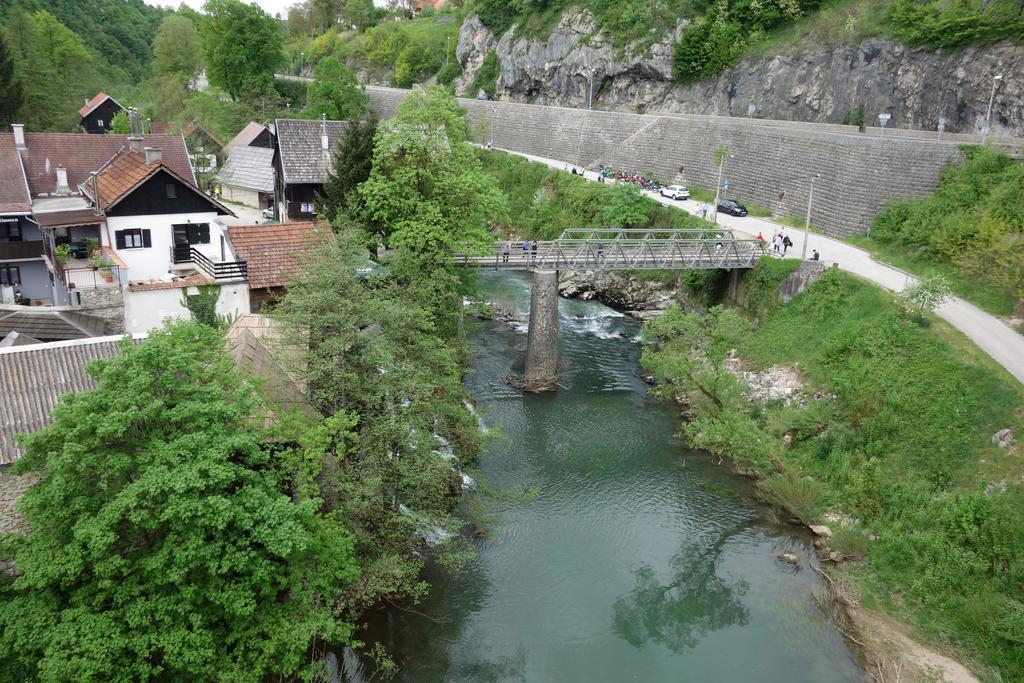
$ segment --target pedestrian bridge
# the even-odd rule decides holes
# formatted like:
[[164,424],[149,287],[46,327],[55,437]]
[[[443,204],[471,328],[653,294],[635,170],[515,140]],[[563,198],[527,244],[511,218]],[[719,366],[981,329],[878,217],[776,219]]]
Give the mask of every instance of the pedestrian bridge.
[[753,268],[759,258],[767,255],[764,243],[756,239],[738,238],[728,229],[573,229],[564,231],[558,239],[538,242],[536,250],[523,250],[523,242],[498,243],[492,255],[454,255],[455,265],[466,268],[492,268],[500,270],[531,271],[533,275],[525,373],[522,388],[533,391],[550,391],[558,387],[558,270],[661,270],[730,269],[737,278],[740,270]]
[[753,268],[759,257],[767,255],[764,242],[751,238],[738,238],[728,229],[571,229],[563,232],[559,239],[537,242],[537,250],[524,251],[522,241],[511,242],[508,254],[504,254],[505,243],[496,244],[494,254],[484,255],[459,254],[454,257],[456,266],[470,268],[493,268],[503,270],[557,271],[562,270],[672,270]]

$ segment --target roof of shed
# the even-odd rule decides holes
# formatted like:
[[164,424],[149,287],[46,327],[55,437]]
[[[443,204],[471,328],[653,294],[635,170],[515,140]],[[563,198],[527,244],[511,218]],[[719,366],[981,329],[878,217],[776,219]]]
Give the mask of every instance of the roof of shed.
[[[331,121],[284,119],[277,119],[276,124],[276,132],[284,182],[288,184],[323,184],[332,170],[335,152],[348,124],[346,121]],[[325,129],[328,140],[328,151],[324,154],[321,138]]]
[[250,122],[233,138],[223,147],[224,152],[230,154],[234,151],[236,147],[244,147],[249,145],[260,135],[268,129],[264,126],[255,122]]
[[228,227],[228,236],[238,256],[247,262],[247,269],[250,287],[255,289],[285,286],[290,278],[299,272],[301,255],[310,251],[315,245],[315,237],[322,234],[313,222],[284,223]]
[[[112,358],[120,352],[120,336],[104,337],[46,344],[39,344],[0,349],[0,386],[5,387],[5,400],[0,401],[0,465],[9,464],[22,455],[15,440],[15,434],[36,432],[51,423],[51,411],[61,396],[93,389],[96,385],[86,371],[87,364],[94,360]],[[133,343],[139,343],[138,336]]]
[[0,135],[0,214],[9,213],[26,213],[32,211],[31,199],[23,167],[13,139],[13,135]]
[[268,193],[273,192],[275,179],[273,164],[274,150],[269,148],[242,146],[236,148],[232,151],[219,175],[220,184]]

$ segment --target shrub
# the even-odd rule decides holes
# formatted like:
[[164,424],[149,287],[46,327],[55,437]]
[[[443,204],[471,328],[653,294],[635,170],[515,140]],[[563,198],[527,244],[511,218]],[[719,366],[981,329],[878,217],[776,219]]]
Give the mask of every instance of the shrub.
[[695,21],[685,29],[674,50],[674,74],[676,79],[684,83],[692,82],[715,75],[734,64],[737,57],[745,46],[740,25],[732,21],[723,19],[711,20],[705,18]]
[[863,531],[858,529],[845,527],[839,527],[833,531],[833,536],[831,542],[832,547],[841,552],[849,558],[856,559],[863,558],[866,554],[868,549],[869,541],[867,534]]
[[452,61],[440,69],[437,75],[438,82],[443,85],[450,85],[462,72],[461,66],[456,61]]
[[801,477],[795,470],[788,470],[782,473],[774,475],[758,484],[759,491],[771,502],[790,511],[806,523],[813,521],[822,510],[826,494],[825,486],[820,482],[809,477]]
[[467,96],[476,98],[481,90],[491,99],[495,98],[497,87],[497,81],[500,71],[497,55],[495,50],[491,50],[486,56],[481,66],[477,72],[472,82],[467,90]]

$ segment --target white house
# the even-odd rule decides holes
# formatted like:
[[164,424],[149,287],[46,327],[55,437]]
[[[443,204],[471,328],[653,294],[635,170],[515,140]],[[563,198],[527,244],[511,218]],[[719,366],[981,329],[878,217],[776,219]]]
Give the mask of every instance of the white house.
[[[182,134],[142,136],[137,114],[132,122],[136,130],[131,136],[75,134],[26,133],[20,125],[13,126],[13,135],[0,137],[0,214],[21,213],[17,230],[6,228],[0,246],[0,269],[5,280],[17,281],[20,298],[65,309],[76,308],[98,318],[104,333],[145,332],[169,317],[190,317],[185,297],[196,295],[204,285],[217,295],[216,312],[232,318],[249,311],[245,263],[235,256],[219,217],[233,213],[214,199],[200,191]],[[35,255],[40,267],[36,274],[28,257]]]

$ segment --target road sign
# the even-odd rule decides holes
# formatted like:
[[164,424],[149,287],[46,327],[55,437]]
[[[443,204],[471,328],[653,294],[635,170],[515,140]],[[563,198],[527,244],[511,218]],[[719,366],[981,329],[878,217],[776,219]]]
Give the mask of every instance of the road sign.
[[730,186],[730,182],[727,178],[723,183],[723,188],[726,190],[728,190]]

